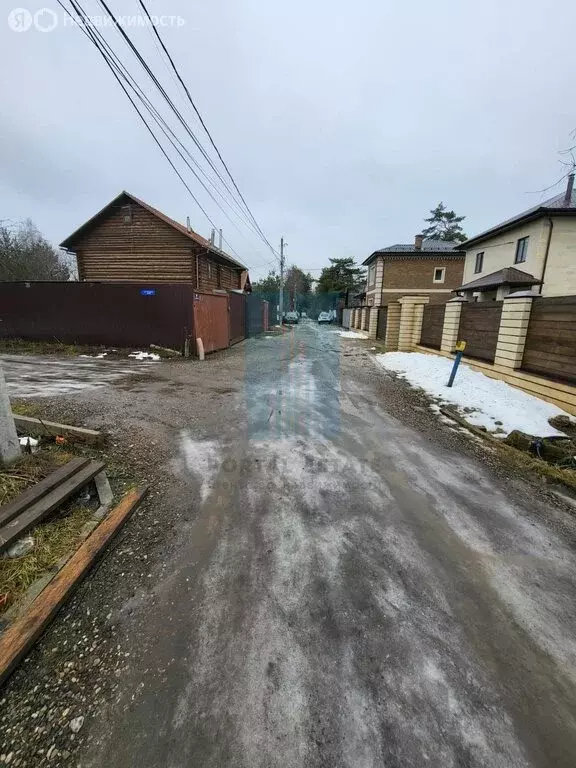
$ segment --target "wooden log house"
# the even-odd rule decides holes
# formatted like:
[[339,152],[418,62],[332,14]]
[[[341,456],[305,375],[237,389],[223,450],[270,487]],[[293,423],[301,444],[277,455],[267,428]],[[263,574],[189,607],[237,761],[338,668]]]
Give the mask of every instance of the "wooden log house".
[[208,292],[234,290],[251,291],[247,268],[191,229],[180,224],[138,198],[124,191],[61,243],[61,247],[76,255],[79,281],[113,282],[190,283],[196,290]]

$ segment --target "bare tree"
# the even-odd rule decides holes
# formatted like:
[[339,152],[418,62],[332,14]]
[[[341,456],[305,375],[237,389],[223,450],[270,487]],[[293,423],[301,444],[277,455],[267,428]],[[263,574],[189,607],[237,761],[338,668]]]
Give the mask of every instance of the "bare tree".
[[70,265],[66,264],[60,254],[42,235],[31,220],[27,219],[23,222],[14,224],[8,221],[0,221],[0,281],[41,280],[66,281],[70,279],[72,272]]

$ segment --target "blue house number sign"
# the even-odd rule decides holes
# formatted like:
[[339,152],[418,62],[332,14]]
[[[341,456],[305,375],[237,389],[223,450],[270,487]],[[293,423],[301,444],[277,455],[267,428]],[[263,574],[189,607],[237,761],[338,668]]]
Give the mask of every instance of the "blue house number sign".
[[140,289],[140,294],[143,296],[152,296],[156,295],[156,289],[149,289],[144,288]]

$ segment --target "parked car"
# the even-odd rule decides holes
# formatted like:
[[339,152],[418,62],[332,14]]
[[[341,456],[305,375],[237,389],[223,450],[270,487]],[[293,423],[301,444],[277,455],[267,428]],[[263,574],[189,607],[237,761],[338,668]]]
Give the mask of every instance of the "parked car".
[[298,324],[299,320],[299,317],[297,312],[293,311],[285,313],[284,322],[286,324]]
[[330,312],[321,312],[318,317],[318,323],[331,323],[332,321],[332,317]]

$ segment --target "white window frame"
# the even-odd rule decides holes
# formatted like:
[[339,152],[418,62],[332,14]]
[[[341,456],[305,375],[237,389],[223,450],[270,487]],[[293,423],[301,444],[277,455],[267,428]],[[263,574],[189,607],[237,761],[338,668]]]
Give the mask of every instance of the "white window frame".
[[369,266],[368,279],[368,287],[371,288],[375,287],[376,283],[376,275],[377,271],[375,262]]
[[[443,284],[445,281],[446,271],[446,267],[435,267],[433,273],[433,283],[438,284]],[[441,269],[442,275],[441,279],[436,279],[436,272]]]

